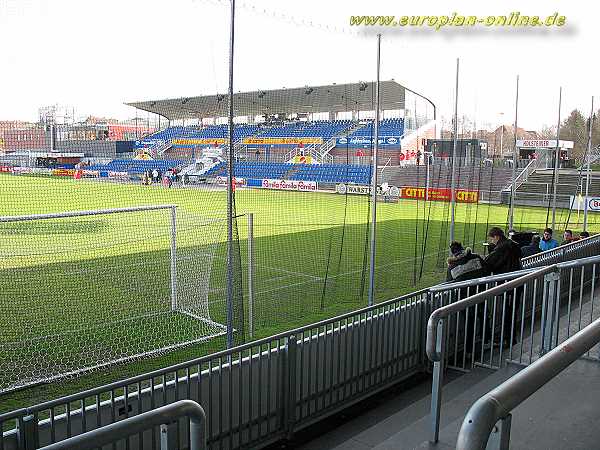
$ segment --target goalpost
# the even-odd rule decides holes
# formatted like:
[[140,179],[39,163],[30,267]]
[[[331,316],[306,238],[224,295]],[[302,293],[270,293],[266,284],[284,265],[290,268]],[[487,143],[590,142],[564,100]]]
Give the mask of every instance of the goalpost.
[[218,299],[209,304],[212,269],[223,221],[178,213],[176,205],[157,205],[111,209],[0,217],[0,364],[0,393],[89,371],[110,365],[161,354],[227,333],[225,325],[212,318],[215,312],[220,316]]

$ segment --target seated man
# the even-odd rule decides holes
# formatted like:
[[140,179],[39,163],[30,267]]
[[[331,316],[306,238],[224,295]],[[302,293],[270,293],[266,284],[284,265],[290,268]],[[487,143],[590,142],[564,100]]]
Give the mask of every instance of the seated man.
[[580,241],[582,239],[584,239],[589,238],[590,236],[589,232],[585,231],[582,231],[579,236]]
[[546,251],[551,250],[559,246],[558,242],[554,239],[552,237],[553,233],[552,229],[548,228],[546,228],[543,233],[543,236],[541,241],[540,242],[540,249],[542,252]]
[[494,227],[489,230],[488,237],[490,244],[494,244],[494,250],[485,258],[484,262],[487,270],[495,274],[500,274],[519,270],[522,268],[521,263],[521,248],[513,241],[506,238],[502,229]]
[[575,239],[571,230],[565,230],[563,237],[563,243],[562,241],[560,245],[563,246],[563,245],[567,245],[577,240],[578,239]]
[[486,276],[483,260],[478,254],[472,252],[470,248],[464,248],[460,242],[453,241],[450,246],[450,250],[452,254],[448,259],[447,281],[455,282],[469,280]]
[[541,237],[538,235],[534,235],[531,240],[531,242],[528,246],[521,247],[521,254],[522,258],[528,257],[541,252],[540,247],[540,243]]

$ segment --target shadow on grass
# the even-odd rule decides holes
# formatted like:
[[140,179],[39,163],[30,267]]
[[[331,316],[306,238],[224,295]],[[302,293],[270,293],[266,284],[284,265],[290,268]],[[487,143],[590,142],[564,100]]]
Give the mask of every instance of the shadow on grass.
[[[39,324],[50,326],[54,334],[84,325],[95,326],[95,344],[93,333],[85,336],[84,357],[89,359],[89,352],[97,351],[96,357],[101,358],[103,353],[97,348],[109,348],[130,338],[134,347],[141,342],[155,346],[165,344],[158,334],[170,332],[169,321],[153,321],[152,327],[140,327],[131,322],[126,332],[110,333],[103,331],[102,323],[111,323],[123,318],[134,318],[149,312],[168,311],[170,307],[170,255],[166,250],[138,253],[2,271],[0,275],[0,291],[9,304],[9,318],[4,320],[12,324],[11,339],[49,332]],[[314,230],[255,238],[253,319],[256,339],[345,313],[367,305],[369,229],[366,224],[344,226],[329,226]],[[414,220],[389,220],[378,223],[376,270],[376,300],[380,302],[441,282],[445,275],[446,222],[431,221],[424,238],[422,222]],[[200,344],[190,345],[153,357],[117,365],[74,378],[70,378],[5,395],[0,398],[0,413],[205,355],[225,348],[225,338],[219,337]],[[226,324],[226,267],[227,245],[223,242],[215,247],[187,247],[185,255],[214,253],[208,296],[208,310],[212,321]],[[235,284],[243,288],[243,309],[237,298],[236,326],[238,343],[250,337],[243,335],[248,323],[247,258],[247,240],[240,240],[241,261],[234,269]],[[469,230],[476,240],[483,241],[485,231],[482,225],[478,230]],[[458,223],[457,236],[461,235],[470,224]],[[198,278],[205,276],[208,269],[198,264]],[[82,340],[64,339],[61,345],[75,345]],[[187,282],[194,284],[194,273],[186,273]],[[60,349],[45,349],[50,355],[62,353]],[[77,350],[69,349],[62,354],[77,355]],[[43,344],[34,353],[42,356]]]

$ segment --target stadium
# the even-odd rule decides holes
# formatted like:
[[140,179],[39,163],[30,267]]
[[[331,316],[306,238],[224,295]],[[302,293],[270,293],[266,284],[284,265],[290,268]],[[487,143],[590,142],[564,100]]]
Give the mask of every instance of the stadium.
[[[93,117],[77,120],[52,108],[41,109],[39,122],[0,121],[0,420],[0,449],[67,448],[79,439],[91,439],[82,448],[269,448],[367,399],[433,375],[430,418],[440,431],[441,388],[446,373],[452,381],[483,369],[500,373],[510,364],[532,367],[577,333],[595,326],[600,239],[600,175],[592,169],[600,154],[591,144],[579,155],[570,139],[542,137],[513,125],[512,146],[498,152],[494,134],[459,130],[456,111],[452,129],[445,129],[429,93],[419,93],[392,79],[235,92],[125,102],[137,118],[123,121]],[[447,250],[453,240],[488,261],[490,229],[498,228],[521,249],[549,226],[558,242],[566,229],[590,233],[522,259],[517,270],[453,282]],[[113,426],[120,424],[132,431],[125,437]],[[185,408],[167,420],[167,408]],[[411,431],[420,444],[429,434]],[[155,411],[165,415],[153,423]]]

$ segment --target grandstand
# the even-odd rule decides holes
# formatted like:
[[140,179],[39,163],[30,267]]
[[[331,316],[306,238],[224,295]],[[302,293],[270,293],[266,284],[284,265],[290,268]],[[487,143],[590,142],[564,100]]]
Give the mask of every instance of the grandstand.
[[[290,151],[300,148],[303,154],[310,154],[317,163],[333,163],[333,156],[342,157],[346,152],[346,158],[360,148],[366,154],[373,146],[374,127],[373,120],[361,117],[361,111],[372,111],[374,107],[374,83],[355,83],[347,84],[248,92],[235,94],[234,101],[238,109],[234,114],[245,121],[234,128],[234,138],[238,157],[253,158],[257,152],[267,155],[267,161],[287,162],[293,155]],[[202,145],[224,146],[228,138],[227,125],[203,125],[183,126],[183,121],[215,122],[227,114],[226,103],[222,95],[208,96],[127,103],[135,108],[164,117],[168,124],[166,129],[147,136],[137,143],[139,148],[158,149],[157,153],[173,158],[193,159]],[[385,157],[402,152],[402,140],[419,129],[421,138],[435,138],[435,107],[427,99],[412,92],[394,81],[383,81],[381,85],[381,97],[384,116],[379,125],[380,149]],[[424,113],[418,116],[404,105],[419,102]],[[423,142],[418,142],[413,152],[423,149]],[[393,156],[390,164],[397,164],[400,159]],[[321,115],[326,115],[329,119],[323,120]],[[384,117],[389,113],[396,117]]]

